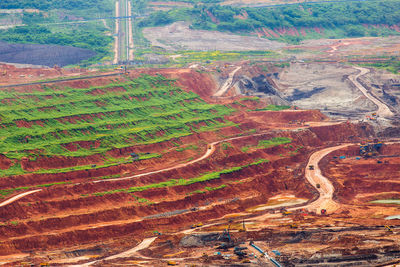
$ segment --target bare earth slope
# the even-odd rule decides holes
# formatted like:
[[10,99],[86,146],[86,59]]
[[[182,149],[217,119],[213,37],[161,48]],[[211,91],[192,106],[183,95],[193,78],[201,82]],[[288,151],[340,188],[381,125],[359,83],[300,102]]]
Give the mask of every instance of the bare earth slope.
[[[331,120],[317,110],[303,110],[288,106],[269,106],[266,99],[238,96],[211,97],[220,86],[215,82],[216,73],[186,69],[142,70],[130,70],[130,75],[123,75],[18,87],[1,91],[1,131],[8,134],[0,142],[0,194],[0,263],[16,265],[26,262],[32,264],[104,266],[119,264],[124,265],[165,266],[170,259],[178,264],[215,265],[239,264],[243,259],[234,254],[233,247],[239,245],[250,251],[249,241],[253,241],[272,256],[271,250],[279,250],[281,254],[273,257],[283,265],[355,262],[359,264],[388,262],[398,255],[400,235],[395,231],[387,234],[385,217],[396,214],[396,207],[382,210],[367,202],[371,193],[374,199],[382,199],[373,191],[376,185],[385,198],[394,196],[383,183],[371,180],[362,169],[362,162],[373,166],[374,176],[397,187],[396,177],[383,178],[398,165],[397,144],[385,143],[377,159],[357,159],[360,141],[374,140],[375,134],[369,123],[352,123]],[[259,75],[262,70],[244,65],[222,68],[220,83],[232,87],[239,77]],[[233,246],[221,251],[224,256],[215,255],[217,246]],[[221,233],[225,229],[230,232],[231,242]],[[251,264],[259,264],[258,259],[247,257]],[[316,73],[310,83],[318,82]],[[261,264],[267,265],[266,259],[261,258]],[[308,165],[315,165],[315,171],[309,169]]]

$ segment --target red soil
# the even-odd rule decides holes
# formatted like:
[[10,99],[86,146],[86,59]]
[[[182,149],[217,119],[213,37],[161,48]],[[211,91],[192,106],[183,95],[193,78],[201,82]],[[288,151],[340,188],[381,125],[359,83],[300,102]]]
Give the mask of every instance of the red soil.
[[9,168],[13,165],[13,161],[5,156],[1,154],[0,155],[0,169],[1,169],[5,170]]
[[[307,159],[311,152],[324,146],[329,142],[355,141],[367,138],[374,133],[367,125],[345,123],[336,125],[312,127],[294,131],[271,131],[282,129],[282,125],[290,129],[300,127],[289,123],[295,121],[312,121],[316,123],[327,119],[319,111],[299,111],[291,110],[279,112],[273,111],[247,112],[247,108],[257,108],[259,104],[254,101],[242,101],[246,104],[238,113],[227,118],[235,122],[238,126],[226,127],[214,132],[198,133],[156,144],[135,146],[109,151],[108,156],[126,158],[131,153],[163,153],[162,157],[104,168],[53,174],[29,174],[0,178],[0,187],[4,188],[35,185],[58,182],[71,182],[71,184],[55,185],[0,208],[0,219],[7,224],[0,225],[0,255],[7,255],[32,250],[67,249],[73,246],[91,245],[108,243],[115,244],[124,238],[136,240],[144,238],[152,231],[173,232],[191,225],[194,221],[205,222],[235,212],[241,212],[256,205],[263,204],[272,196],[283,193],[311,199],[316,197],[317,193],[304,179],[304,170]],[[190,70],[178,70],[167,69],[131,71],[132,78],[143,73],[158,74],[177,79],[177,84],[187,90],[192,90],[207,99],[216,88],[211,75]],[[207,143],[242,134],[247,131],[257,132],[270,129],[270,133],[231,141],[225,146],[220,144],[209,158],[181,168],[131,179],[96,183],[90,182],[92,178],[118,174],[124,176],[162,169],[201,156],[207,148]],[[59,168],[102,163],[104,155],[95,155],[84,158],[61,157],[49,158],[40,157],[35,160],[23,159],[20,163],[25,170],[32,170]],[[245,165],[249,166],[235,172],[223,174],[217,179],[181,186],[154,188],[131,194],[123,192],[108,194],[104,192],[163,182],[173,179],[187,179],[197,177],[208,172],[213,172],[232,167]],[[277,136],[290,137],[293,141],[289,144],[263,149],[255,149],[260,140],[270,139]],[[112,79],[87,80],[54,85],[59,91],[65,86],[83,87],[108,84]],[[91,142],[77,142],[63,145],[72,152],[80,147],[89,148],[100,144]],[[79,120],[90,120],[95,116],[103,117],[107,114],[100,113],[95,115],[74,116],[62,118],[61,121],[72,122]],[[145,217],[175,210],[188,209],[187,213],[150,219]],[[199,150],[176,151],[175,142],[184,146],[192,144],[199,146]],[[0,155],[0,168],[11,166],[12,162]],[[248,165],[260,159],[267,159],[270,161],[258,165]],[[213,191],[207,191],[204,187],[216,187],[222,185],[227,187]],[[207,206],[207,209],[200,210],[192,209],[197,206]],[[246,153],[241,150],[244,146],[251,146]],[[250,68],[249,72],[259,73],[257,68]],[[336,196],[346,198],[351,192]],[[136,197],[145,198],[145,202],[138,201]],[[190,125],[194,128],[205,124]],[[206,191],[196,194],[196,190]],[[18,221],[16,225],[9,222]]]
[[[79,69],[72,69],[38,68],[18,68],[12,65],[0,64],[0,72],[1,74],[5,73],[5,75],[0,75],[0,85],[14,84],[21,83],[26,83],[31,82],[37,80],[41,80],[45,79],[69,76],[73,76],[87,73],[87,70]],[[34,88],[38,88],[41,86],[33,86],[28,89],[28,87],[25,88],[19,87],[14,88],[14,90],[26,92],[30,91]]]
[[115,92],[113,93],[120,92],[125,92],[126,90],[122,87],[108,87],[110,88],[102,89],[95,89],[91,91],[86,93],[86,94],[95,95],[102,95],[108,92]]
[[24,120],[16,120],[18,121],[14,121],[17,126],[17,127],[21,128],[23,127],[27,128],[31,128],[34,123],[30,121],[29,122]]
[[[355,160],[355,157],[359,156],[359,146],[353,146],[330,154],[320,163],[323,168],[323,174],[332,179],[336,190],[335,197],[340,201],[346,203],[354,203],[356,195],[361,194],[369,193],[373,195],[375,194],[389,192],[396,192],[400,191],[400,184],[396,179],[400,174],[400,157],[385,157],[383,156],[399,155],[400,144],[395,145],[384,145],[379,153],[384,157],[376,158]],[[350,158],[343,159],[333,158],[334,157],[345,156]]]

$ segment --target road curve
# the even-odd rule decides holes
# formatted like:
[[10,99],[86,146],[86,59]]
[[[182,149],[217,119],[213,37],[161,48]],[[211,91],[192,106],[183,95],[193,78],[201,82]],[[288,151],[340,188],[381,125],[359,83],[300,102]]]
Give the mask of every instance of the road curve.
[[34,190],[22,193],[15,196],[7,200],[2,202],[1,204],[0,202],[0,207],[2,207],[12,203],[18,200],[19,199],[31,194],[41,191],[43,189],[36,189],[38,190]]
[[[297,207],[290,210],[305,209],[316,212],[320,212],[321,209],[326,209],[329,214],[334,211],[338,208],[338,204],[332,199],[334,191],[334,188],[332,184],[329,179],[322,175],[321,171],[318,164],[325,156],[332,152],[349,146],[354,144],[343,144],[337,146],[326,148],[313,153],[310,157],[305,170],[305,176],[308,181],[319,193],[319,198],[311,203],[304,206]],[[314,170],[310,170],[309,168],[310,164],[314,166]],[[317,184],[320,184],[319,189]]]
[[200,157],[191,161],[184,163],[179,164],[171,167],[158,170],[144,173],[125,177],[109,179],[105,179],[94,181],[93,183],[116,181],[126,180],[135,178],[164,172],[184,167],[195,163],[207,158],[214,153],[215,149],[215,146],[220,143],[229,141],[234,140],[251,137],[267,134],[267,132],[263,132],[265,133],[260,133],[251,135],[235,137],[225,139],[218,141],[213,142],[207,145],[207,149],[205,153]]
[[369,93],[368,92],[364,86],[359,83],[357,79],[361,76],[362,76],[370,72],[370,70],[366,68],[358,67],[353,67],[361,72],[357,73],[359,74],[349,76],[349,80],[370,100],[375,104],[378,106],[378,110],[375,112],[381,117],[392,117],[394,114],[390,110],[387,105]]
[[236,72],[241,69],[241,66],[238,67],[230,73],[228,78],[223,85],[213,96],[218,97],[219,97],[226,93],[227,90],[231,87],[233,80],[233,78]]
[[[318,165],[321,159],[333,151],[344,148],[353,144],[344,144],[342,145],[326,148],[313,153],[310,157],[305,172],[306,178],[310,183],[320,194],[318,199],[309,204],[302,206],[289,209],[288,210],[306,209],[312,211],[317,212],[325,208],[329,214],[338,208],[338,204],[332,199],[334,190],[332,183],[327,178],[322,175]],[[140,250],[149,247],[153,241],[154,242],[157,237],[154,237],[145,239],[137,246],[129,250],[104,259],[105,260],[109,260],[124,257],[128,257]],[[215,151],[215,145],[221,142],[242,138],[245,137],[235,137],[216,142],[210,144],[211,146],[202,157],[195,161],[198,161],[207,157]],[[189,229],[180,232],[180,233],[189,234],[193,231],[199,229]],[[94,261],[80,266],[89,266],[97,261]],[[309,170],[308,165],[314,165],[314,170]],[[208,227],[213,224],[207,224],[202,227]],[[321,184],[319,189],[316,184]],[[266,216],[262,215],[259,218]],[[259,217],[253,218],[253,220],[258,218]],[[262,135],[261,133],[256,135]]]
[[100,261],[117,259],[118,258],[124,258],[133,256],[136,252],[149,247],[157,238],[158,237],[150,237],[152,238],[147,238],[143,240],[143,241],[133,248],[131,249],[118,254],[113,255],[103,259],[90,262],[83,264],[73,265],[69,265],[69,267],[86,267],[94,264]]

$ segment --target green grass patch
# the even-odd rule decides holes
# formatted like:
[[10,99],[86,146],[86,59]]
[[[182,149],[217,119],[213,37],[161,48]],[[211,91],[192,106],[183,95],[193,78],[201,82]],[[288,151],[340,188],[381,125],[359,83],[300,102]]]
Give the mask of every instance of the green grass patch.
[[388,71],[395,74],[400,74],[400,60],[394,58],[392,59],[388,59],[387,61],[381,62],[370,63],[358,64],[365,67],[370,67],[387,70]]
[[250,164],[250,166],[257,165],[264,163],[266,163],[270,161],[266,159],[259,159],[255,161]]
[[[108,191],[100,192],[93,193],[92,195],[97,196],[103,196],[108,194],[123,193],[132,193],[144,191],[157,188],[161,188],[177,186],[185,186],[190,185],[196,183],[200,183],[209,181],[217,179],[220,179],[222,174],[227,174],[236,172],[248,167],[261,164],[269,161],[265,159],[259,159],[246,165],[234,167],[215,172],[205,173],[200,176],[188,179],[171,179],[163,182],[150,184],[141,186],[133,187],[122,189],[117,189]],[[221,189],[226,186],[222,185],[216,188],[206,187],[205,190],[209,191]]]
[[227,150],[227,149],[232,147],[233,146],[229,143],[225,142],[221,144],[223,150]]
[[266,140],[261,140],[259,141],[257,146],[245,146],[241,148],[241,151],[245,153],[246,153],[251,149],[263,149],[276,146],[283,144],[291,143],[292,139],[285,137],[274,137],[274,138]]
[[277,111],[286,110],[291,108],[291,106],[283,105],[268,105],[267,107],[263,108],[259,108],[252,110],[247,110],[250,111]]
[[[66,88],[62,90],[48,86],[42,86],[43,91],[35,91],[28,93],[17,92],[12,89],[0,91],[0,101],[5,104],[0,106],[0,153],[5,155],[9,158],[19,160],[25,157],[35,160],[39,156],[85,157],[95,154],[104,154],[108,151],[117,148],[158,143],[177,138],[190,135],[196,132],[215,131],[223,127],[236,125],[223,117],[235,111],[230,106],[208,104],[193,92],[186,92],[174,85],[174,81],[161,76],[153,76],[145,75],[129,81],[121,82],[117,80],[108,85],[85,88]],[[0,170],[0,176],[12,175],[26,173],[15,163],[9,170]],[[53,170],[41,170],[37,173],[46,173],[71,171],[71,168]],[[162,156],[154,153],[147,155],[140,155],[140,160]],[[107,161],[101,167],[111,166],[118,163],[120,159]],[[90,166],[76,166],[73,170],[88,169]],[[204,126],[196,127],[201,122]],[[20,127],[20,124],[29,125]],[[81,146],[80,142],[87,144]]]
[[178,147],[176,150],[177,152],[181,152],[187,150],[194,150],[196,151],[200,148],[196,145],[190,145],[188,146],[182,147]]
[[200,194],[207,193],[205,192],[210,192],[222,189],[226,187],[226,185],[224,184],[221,185],[216,187],[206,187],[202,190],[197,190],[187,193],[187,195]]
[[47,188],[56,185],[60,185],[71,184],[71,182],[54,182],[56,183],[42,184],[29,187],[21,187],[6,189],[1,189],[0,192],[0,199],[4,198],[18,191],[24,191],[36,188]]
[[260,97],[244,97],[239,99],[241,100],[239,101],[253,101],[258,102],[260,101]]

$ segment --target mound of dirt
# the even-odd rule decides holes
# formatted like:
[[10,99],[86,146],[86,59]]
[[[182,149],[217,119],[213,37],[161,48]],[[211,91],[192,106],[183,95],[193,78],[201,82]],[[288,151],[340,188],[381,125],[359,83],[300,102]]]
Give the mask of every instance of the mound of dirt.
[[51,45],[27,44],[11,44],[0,41],[0,62],[27,64],[49,66],[57,65],[62,67],[67,65],[76,64],[83,60],[89,59],[97,54],[93,51],[86,49],[65,46]]

